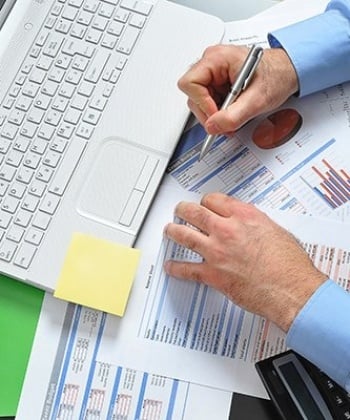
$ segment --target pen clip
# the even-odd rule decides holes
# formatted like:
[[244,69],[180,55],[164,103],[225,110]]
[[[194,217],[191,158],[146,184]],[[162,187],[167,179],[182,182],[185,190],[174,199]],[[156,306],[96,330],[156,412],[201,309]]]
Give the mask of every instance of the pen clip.
[[254,74],[255,70],[261,59],[263,53],[263,49],[262,48],[259,50],[254,63],[249,72],[246,79],[245,80],[242,89],[242,91],[246,89],[252,78]]

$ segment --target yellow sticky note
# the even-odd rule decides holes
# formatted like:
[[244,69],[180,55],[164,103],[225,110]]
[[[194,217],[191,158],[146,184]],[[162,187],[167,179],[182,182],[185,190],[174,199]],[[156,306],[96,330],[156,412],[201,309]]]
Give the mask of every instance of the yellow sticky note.
[[125,310],[128,298],[139,261],[140,254],[139,250],[81,233],[74,233],[54,292],[54,296],[72,302],[117,315],[122,316]]

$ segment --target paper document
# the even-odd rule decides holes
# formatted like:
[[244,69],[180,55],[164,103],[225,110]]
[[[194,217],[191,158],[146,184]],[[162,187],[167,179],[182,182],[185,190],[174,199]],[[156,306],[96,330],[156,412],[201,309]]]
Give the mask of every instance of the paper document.
[[[191,420],[198,418],[205,420],[228,418],[232,396],[230,392],[211,388],[153,373],[145,368],[139,371],[131,366],[111,363],[100,358],[99,354],[103,342],[102,338],[105,333],[106,314],[99,311],[68,303],[54,298],[47,292],[44,302],[19,407],[16,416],[17,420],[27,420],[29,412],[32,419],[88,419],[92,418],[107,419],[162,419]],[[114,338],[118,336],[118,331],[114,331]],[[139,347],[135,356],[143,350]]]

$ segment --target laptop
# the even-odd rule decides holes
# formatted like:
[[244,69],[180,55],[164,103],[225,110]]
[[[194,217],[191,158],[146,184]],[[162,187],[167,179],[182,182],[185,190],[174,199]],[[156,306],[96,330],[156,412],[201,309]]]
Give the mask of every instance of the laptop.
[[153,1],[115,0],[18,0],[1,0],[2,7],[0,42],[0,272],[50,291],[54,290],[73,232],[81,232],[128,246],[133,245],[189,115],[186,96],[177,88],[177,80],[202,54],[206,46],[221,42],[225,26],[218,18],[163,0]]

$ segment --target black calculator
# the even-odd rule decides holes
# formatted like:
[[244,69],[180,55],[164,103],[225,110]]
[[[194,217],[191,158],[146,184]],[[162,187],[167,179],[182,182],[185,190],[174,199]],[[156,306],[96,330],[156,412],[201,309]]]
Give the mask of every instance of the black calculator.
[[257,362],[255,366],[273,403],[276,407],[282,419],[287,420],[297,420],[301,419],[310,420],[350,420],[350,395],[317,367],[296,353],[290,350],[261,361]]

